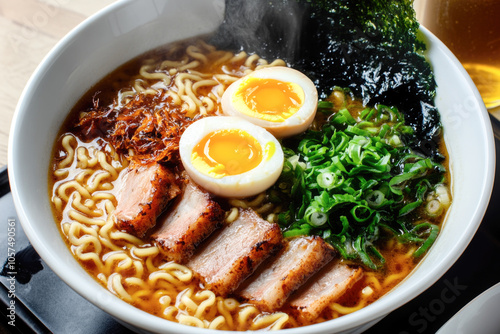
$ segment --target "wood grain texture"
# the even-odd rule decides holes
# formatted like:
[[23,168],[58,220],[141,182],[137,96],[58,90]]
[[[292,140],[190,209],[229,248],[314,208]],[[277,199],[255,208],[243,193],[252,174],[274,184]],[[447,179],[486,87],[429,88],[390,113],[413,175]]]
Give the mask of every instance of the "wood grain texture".
[[2,83],[0,87],[0,167],[7,164],[7,148],[10,124],[19,98],[29,78],[43,58],[58,41],[72,29],[89,16],[115,1],[112,0],[0,0],[0,78]]

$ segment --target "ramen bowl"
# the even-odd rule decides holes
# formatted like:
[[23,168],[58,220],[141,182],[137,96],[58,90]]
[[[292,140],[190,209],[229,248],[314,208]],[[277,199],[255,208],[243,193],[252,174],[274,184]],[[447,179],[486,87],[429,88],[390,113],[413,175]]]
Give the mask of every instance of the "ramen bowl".
[[[74,258],[61,236],[51,208],[48,186],[49,168],[54,142],[64,120],[79,98],[103,77],[127,61],[147,51],[170,42],[213,32],[223,20],[224,2],[220,0],[164,1],[144,0],[140,1],[124,1],[113,4],[85,21],[60,41],[41,63],[29,81],[21,97],[14,116],[9,141],[9,177],[16,209],[22,226],[34,248],[55,273],[80,295],[129,327],[142,332],[165,333],[207,333],[212,331],[183,325],[165,320],[140,310],[118,298],[94,280]],[[488,204],[493,185],[495,161],[493,134],[487,112],[475,87],[459,62],[441,42],[423,27],[421,31],[428,47],[426,54],[434,70],[438,87],[435,102],[441,114],[445,140],[450,158],[453,203],[449,210],[443,229],[431,249],[413,272],[393,290],[375,302],[360,310],[337,319],[301,328],[282,330],[287,333],[355,333],[367,329],[386,315],[414,298],[433,284],[452,266],[466,248],[480,224]]]

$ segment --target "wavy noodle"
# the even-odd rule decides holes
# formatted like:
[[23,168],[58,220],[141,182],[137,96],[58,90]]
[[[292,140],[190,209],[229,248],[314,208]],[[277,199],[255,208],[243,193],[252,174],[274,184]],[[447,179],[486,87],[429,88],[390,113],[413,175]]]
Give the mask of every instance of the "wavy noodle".
[[126,291],[122,284],[122,277],[121,275],[117,273],[113,273],[108,279],[108,290],[109,290],[114,293],[122,299],[127,302],[132,302],[133,300],[132,296]]
[[154,70],[155,65],[151,65],[146,65],[142,67],[139,71],[139,74],[143,77],[150,80],[157,79],[157,80],[161,80],[165,86],[169,85],[171,81],[171,78],[169,74],[161,72],[150,72],[150,71]]
[[288,321],[289,315],[282,312],[270,314],[264,314],[258,315],[252,323],[251,328],[252,330],[269,329],[274,330],[282,328],[284,324]]
[[223,326],[225,326],[226,322],[225,318],[223,316],[219,316],[217,317],[211,321],[209,327],[208,325],[208,329],[222,329]]
[[[229,204],[236,208],[251,208],[260,215],[264,217],[268,221],[272,223],[277,223],[277,213],[281,212],[281,207],[274,204],[267,200],[265,192],[259,194],[253,198],[245,199],[228,199]],[[236,219],[233,212],[231,219]]]
[[132,247],[131,252],[134,256],[141,258],[155,256],[159,253],[159,251],[158,247],[154,246],[151,247],[143,248]]
[[342,315],[344,315],[349,314],[358,310],[362,308],[366,305],[366,302],[363,300],[361,300],[358,304],[352,307],[343,306],[343,305],[337,303],[333,303],[330,307],[332,310]]
[[79,212],[74,210],[70,210],[68,213],[69,218],[84,224],[87,225],[97,225],[101,226],[105,224],[105,221],[101,219],[94,219],[87,217],[83,214]]
[[254,306],[253,305],[249,305],[245,307],[238,313],[238,319],[239,323],[244,324],[249,323],[251,319],[258,315],[260,313],[258,309]]
[[371,286],[374,290],[380,290],[382,289],[382,285],[377,277],[374,273],[366,273],[365,276],[365,281],[367,285],[367,286]]
[[176,317],[179,323],[182,324],[195,327],[204,328],[206,327],[204,322],[201,320],[193,316],[182,314],[181,314]]
[[[82,198],[81,194],[78,192],[74,192],[73,201],[72,199],[71,204],[76,210],[74,214],[79,215],[78,211],[87,216],[94,217],[98,217],[103,215],[103,214],[102,210],[95,208],[97,209],[92,210],[93,205],[93,201],[89,199],[85,201],[85,204],[81,202]],[[78,219],[71,217],[74,219],[78,220]]]
[[61,144],[66,154],[66,156],[58,165],[58,169],[62,169],[67,167],[73,162],[74,158],[74,154],[75,150],[73,148],[71,144],[71,142],[76,142],[76,141],[75,137],[71,135],[68,135],[63,137]]
[[234,325],[234,321],[232,315],[230,311],[226,306],[227,306],[222,298],[219,298],[219,299],[216,306],[219,313],[225,320],[225,322],[231,329]]

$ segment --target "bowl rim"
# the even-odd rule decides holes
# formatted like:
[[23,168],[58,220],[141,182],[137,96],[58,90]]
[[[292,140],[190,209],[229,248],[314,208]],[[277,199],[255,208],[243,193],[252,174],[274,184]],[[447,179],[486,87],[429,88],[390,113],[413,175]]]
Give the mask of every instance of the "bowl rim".
[[[63,52],[67,44],[96,21],[103,19],[112,13],[134,2],[134,0],[122,0],[111,4],[89,17],[72,30],[55,45],[38,66],[30,78],[22,93],[13,116],[8,145],[8,159],[9,179],[15,205],[22,227],[33,246],[50,268],[67,284],[80,295],[112,316],[124,322],[128,322],[133,313],[141,315],[137,317],[133,316],[137,321],[131,324],[138,326],[142,329],[158,332],[169,326],[171,331],[182,330],[188,332],[199,333],[220,332],[212,330],[193,328],[166,320],[149,314],[134,307],[116,297],[117,302],[109,305],[97,305],[90,296],[93,290],[87,290],[77,285],[70,280],[70,274],[64,271],[64,266],[60,266],[50,247],[45,246],[31,225],[27,212],[16,184],[16,180],[21,177],[16,170],[16,160],[14,156],[16,137],[20,135],[19,124],[21,115],[26,112],[25,99],[30,92],[37,89],[37,84],[45,74],[47,68],[57,56]],[[477,115],[482,126],[486,156],[488,160],[484,165],[484,177],[481,186],[481,198],[477,200],[473,218],[460,238],[452,246],[453,250],[440,260],[441,264],[428,273],[431,278],[415,283],[416,289],[399,291],[397,298],[381,297],[384,302],[371,304],[358,311],[332,321],[307,326],[307,332],[312,333],[322,333],[334,329],[340,331],[353,329],[353,322],[360,326],[369,322],[376,322],[384,316],[417,296],[437,281],[452,266],[465,250],[476,232],[486,211],[492,191],[496,164],[494,139],[491,124],[484,104],[479,104],[480,111]],[[430,32],[425,27],[421,26],[421,31],[429,43],[436,45],[442,50],[466,81],[469,89],[473,92],[475,99],[482,101],[476,87],[465,70],[454,55]],[[303,333],[304,327],[281,330],[287,333]]]

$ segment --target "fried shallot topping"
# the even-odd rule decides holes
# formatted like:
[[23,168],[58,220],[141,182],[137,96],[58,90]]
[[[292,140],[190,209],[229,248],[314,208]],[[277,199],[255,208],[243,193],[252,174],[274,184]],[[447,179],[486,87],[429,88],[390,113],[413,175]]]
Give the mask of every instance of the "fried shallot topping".
[[181,111],[181,107],[173,103],[172,99],[161,89],[157,94],[138,94],[131,100],[122,106],[118,106],[117,102],[107,106],[100,106],[98,97],[94,96],[93,105],[88,111],[81,113],[76,129],[85,136],[82,140],[91,140],[99,136],[110,142],[119,151],[127,155],[128,159],[138,162],[144,163],[156,161],[161,162],[170,162],[175,164],[179,163],[178,150],[180,137],[187,126],[195,120],[184,115]]

